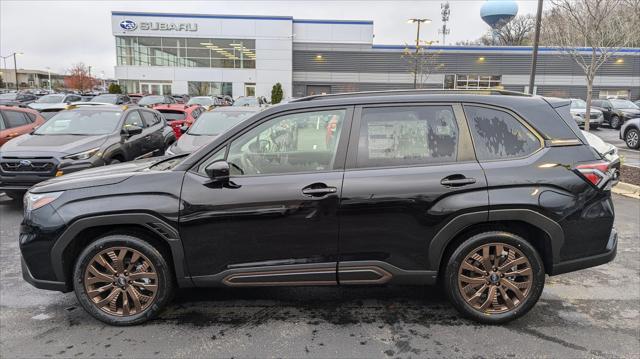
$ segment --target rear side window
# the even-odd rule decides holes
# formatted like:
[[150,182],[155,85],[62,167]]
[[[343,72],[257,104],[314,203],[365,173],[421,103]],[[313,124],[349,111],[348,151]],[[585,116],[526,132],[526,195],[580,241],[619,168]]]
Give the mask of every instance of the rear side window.
[[384,107],[364,108],[362,112],[356,163],[357,167],[381,167],[411,165],[430,164],[456,161],[458,137],[458,129],[453,110],[450,106],[424,106],[404,107]]
[[541,147],[541,142],[531,131],[513,116],[506,112],[500,110],[475,106],[465,106],[464,108],[468,121],[473,140],[477,158],[481,161],[506,159],[524,157],[530,155]]
[[8,128],[12,128],[26,125],[30,123],[29,119],[21,112],[8,110],[3,112],[7,127]]

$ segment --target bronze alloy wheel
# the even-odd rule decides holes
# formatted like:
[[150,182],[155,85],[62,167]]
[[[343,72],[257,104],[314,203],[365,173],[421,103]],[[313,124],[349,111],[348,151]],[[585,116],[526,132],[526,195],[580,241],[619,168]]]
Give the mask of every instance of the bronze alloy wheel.
[[129,316],[143,312],[153,303],[158,287],[158,277],[155,269],[150,260],[139,251],[126,247],[113,247],[100,252],[93,257],[86,268],[84,275],[84,285],[89,300],[99,309],[113,316]]
[[480,312],[488,314],[498,314],[510,311],[522,304],[531,291],[533,275],[531,264],[527,258],[520,250],[510,245],[502,243],[488,243],[476,248],[465,257],[458,271],[458,283],[459,289],[464,299],[471,307]]

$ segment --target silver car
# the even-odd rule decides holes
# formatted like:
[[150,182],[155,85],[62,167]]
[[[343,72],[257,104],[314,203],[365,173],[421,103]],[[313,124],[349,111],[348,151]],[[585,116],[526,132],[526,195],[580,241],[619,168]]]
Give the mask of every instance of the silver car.
[[[575,99],[571,99],[571,104],[570,111],[574,119],[577,123],[579,127],[583,127],[585,122],[586,106],[586,102],[581,99],[577,99],[573,98]],[[596,129],[602,125],[604,118],[602,111],[599,110],[592,107],[590,110],[590,116],[589,125],[591,129]]]
[[640,118],[634,118],[627,121],[621,126],[620,131],[620,139],[624,140],[627,146],[632,149],[640,149]]

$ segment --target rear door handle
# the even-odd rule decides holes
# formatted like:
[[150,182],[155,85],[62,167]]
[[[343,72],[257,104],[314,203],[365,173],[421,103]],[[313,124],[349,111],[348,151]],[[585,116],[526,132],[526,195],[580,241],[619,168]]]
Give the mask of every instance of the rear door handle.
[[302,189],[302,193],[305,195],[309,196],[320,197],[329,194],[338,192],[336,187],[314,187],[316,188],[310,187],[306,187]]
[[461,175],[454,175],[443,178],[440,183],[444,186],[451,187],[458,187],[465,186],[467,185],[476,183],[476,179],[474,178],[467,178]]

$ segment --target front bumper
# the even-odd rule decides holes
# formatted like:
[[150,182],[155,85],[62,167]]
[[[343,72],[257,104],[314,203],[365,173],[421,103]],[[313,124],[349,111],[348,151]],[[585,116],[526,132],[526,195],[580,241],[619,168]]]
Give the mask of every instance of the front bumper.
[[35,279],[31,273],[24,259],[21,256],[21,266],[23,279],[27,282],[34,286],[35,288],[47,290],[52,290],[64,292],[69,292],[72,290],[63,282]]
[[613,261],[617,253],[618,236],[616,230],[612,229],[609,239],[603,252],[589,257],[579,258],[554,264],[550,272],[551,276],[575,271],[600,265]]

